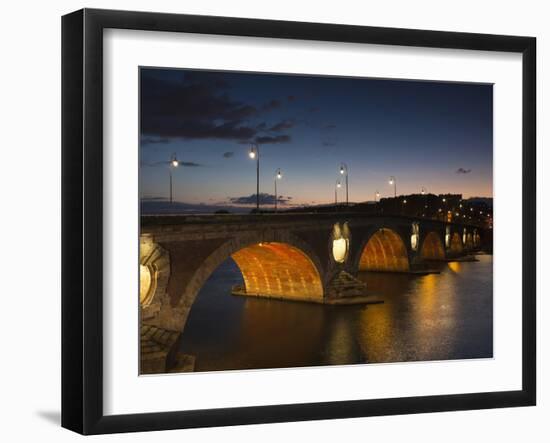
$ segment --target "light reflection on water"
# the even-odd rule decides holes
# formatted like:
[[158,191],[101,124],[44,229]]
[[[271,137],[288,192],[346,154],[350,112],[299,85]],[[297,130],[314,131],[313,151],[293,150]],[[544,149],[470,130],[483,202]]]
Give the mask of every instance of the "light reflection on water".
[[226,261],[211,277],[200,292],[192,309],[182,338],[182,352],[196,356],[196,371],[235,369],[290,367],[336,364],[438,360],[492,357],[493,347],[492,256],[481,255],[478,262],[447,263],[440,265],[441,273],[418,276],[402,274],[361,273],[358,277],[367,283],[369,293],[377,295],[384,300],[384,304],[343,306],[331,306],[235,296],[230,295],[230,287],[241,282],[240,272],[232,260]]

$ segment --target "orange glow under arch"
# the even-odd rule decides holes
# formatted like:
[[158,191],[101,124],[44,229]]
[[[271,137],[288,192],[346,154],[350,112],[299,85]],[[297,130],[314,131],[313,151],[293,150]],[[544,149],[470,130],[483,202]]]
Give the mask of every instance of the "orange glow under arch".
[[409,271],[409,262],[406,247],[400,236],[392,230],[388,229],[381,229],[373,234],[367,243],[360,257],[359,268],[360,271],[381,271],[404,272]]
[[467,250],[473,249],[474,245],[473,241],[473,237],[471,233],[468,233],[466,237],[466,244],[465,246]]
[[425,238],[422,245],[421,254],[421,258],[428,260],[443,260],[445,257],[445,253],[443,245],[437,233],[432,231]]
[[451,238],[451,242],[450,249],[453,254],[458,254],[462,253],[463,249],[462,242],[459,234],[455,232],[452,236]]
[[272,297],[304,299],[323,299],[323,287],[320,275],[314,264],[308,256],[298,248],[285,243],[270,242],[250,245],[230,255],[238,266],[243,276],[246,292],[250,295],[258,295]]

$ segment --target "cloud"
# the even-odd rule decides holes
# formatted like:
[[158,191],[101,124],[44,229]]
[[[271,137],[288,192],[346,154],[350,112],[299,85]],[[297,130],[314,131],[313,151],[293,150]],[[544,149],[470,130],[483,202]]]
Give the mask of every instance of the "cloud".
[[151,162],[147,162],[141,161],[140,163],[140,167],[153,167],[158,166],[167,165],[171,162],[169,161],[163,161]]
[[326,141],[325,141],[321,144],[326,147],[331,147],[336,146],[336,142]]
[[280,100],[274,99],[272,100],[269,101],[269,102],[262,106],[262,110],[265,111],[270,111],[274,109],[280,108],[282,104]]
[[256,126],[256,130],[261,132],[269,130],[266,122],[261,122]]
[[276,124],[269,128],[269,131],[275,132],[279,132],[285,130],[290,129],[295,126],[295,121],[291,119],[286,119]]
[[151,202],[161,201],[165,201],[169,200],[165,197],[156,196],[153,196],[149,197],[141,197],[140,200],[142,202]]
[[471,171],[471,169],[465,169],[461,167],[462,168],[458,168],[456,171],[457,174],[469,174]]
[[140,142],[141,146],[144,146],[154,144],[168,144],[171,140],[167,138],[151,137],[141,137]]
[[[150,167],[163,166],[167,166],[172,162],[167,160],[166,161],[148,162],[140,162],[140,167]],[[205,165],[191,161],[183,161],[179,160],[179,165],[186,167],[202,167]]]
[[149,142],[166,143],[173,139],[216,139],[240,141],[245,140],[253,140],[258,134],[259,130],[257,126],[249,123],[250,119],[258,118],[262,113],[280,107],[282,101],[274,99],[262,105],[256,106],[231,98],[229,93],[230,87],[220,74],[214,73],[184,71],[166,76],[160,76],[157,70],[142,70],[140,82],[141,129],[142,139]]
[[220,211],[224,211],[234,213],[248,213],[250,210],[250,206],[236,206],[226,203],[215,203],[211,204],[199,203],[189,203],[178,201],[171,203],[164,197],[145,197],[140,200],[141,214],[194,214],[215,213]]
[[224,152],[223,155],[224,158],[230,158],[234,156],[234,152],[230,151],[226,152]]
[[200,167],[204,166],[204,165],[197,163],[189,161],[179,161],[180,165],[187,167]]
[[255,138],[255,142],[258,144],[271,144],[286,143],[290,142],[291,138],[289,135],[279,135],[275,136],[259,136]]
[[[256,204],[257,200],[256,198],[257,194],[252,194],[248,196],[234,197],[228,198],[232,204],[249,205]],[[260,204],[275,204],[275,197],[273,194],[261,193],[260,192],[259,197]],[[278,196],[277,200],[279,204],[286,204],[293,198],[288,196],[286,197],[282,196]]]

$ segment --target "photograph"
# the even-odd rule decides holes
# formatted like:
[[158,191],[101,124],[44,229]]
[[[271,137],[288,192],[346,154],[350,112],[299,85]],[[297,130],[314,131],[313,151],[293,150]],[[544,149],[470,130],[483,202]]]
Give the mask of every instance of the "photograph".
[[139,66],[139,191],[140,213],[139,258],[139,306],[140,374],[147,374],[311,367],[316,366],[418,362],[493,358],[493,84],[399,79],[348,77],[278,73],[222,71]]

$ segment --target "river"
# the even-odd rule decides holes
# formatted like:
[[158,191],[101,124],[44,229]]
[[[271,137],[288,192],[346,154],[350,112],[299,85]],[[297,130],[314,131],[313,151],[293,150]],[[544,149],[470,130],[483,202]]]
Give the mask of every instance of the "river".
[[384,300],[383,304],[335,306],[237,296],[231,295],[231,286],[243,283],[240,271],[231,258],[223,263],[211,276],[200,292],[191,310],[182,338],[181,351],[196,356],[195,371],[294,367],[328,365],[480,358],[491,358],[493,353],[493,292],[491,255],[478,255],[478,262],[455,262],[440,264],[440,273],[420,276],[382,273],[359,273],[358,278],[366,282],[369,294],[374,294]]

